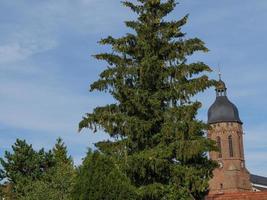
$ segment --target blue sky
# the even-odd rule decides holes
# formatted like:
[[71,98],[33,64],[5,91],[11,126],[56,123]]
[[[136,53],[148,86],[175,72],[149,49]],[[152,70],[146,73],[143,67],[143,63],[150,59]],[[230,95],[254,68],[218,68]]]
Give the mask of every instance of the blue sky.
[[[17,138],[25,139],[36,148],[51,148],[59,136],[63,138],[76,164],[80,163],[88,147],[92,147],[95,142],[106,138],[104,133],[93,134],[90,130],[85,130],[80,133],[77,132],[77,126],[84,113],[92,111],[94,107],[111,102],[112,98],[108,94],[92,93],[88,92],[89,85],[95,80],[106,65],[93,59],[90,55],[108,50],[109,48],[97,45],[98,40],[109,35],[116,37],[122,36],[129,30],[124,27],[123,21],[136,17],[127,9],[122,7],[119,0],[55,0],[38,1],[34,0],[20,1],[0,0],[0,7],[0,132],[0,156],[3,156],[4,150],[8,150]],[[200,37],[211,51],[206,54],[197,54],[192,58],[206,62],[216,70],[220,62],[223,79],[228,87],[228,96],[239,108],[240,116],[244,123],[245,141],[245,150],[248,170],[253,173],[267,176],[267,130],[267,108],[266,104],[267,88],[266,68],[267,64],[267,25],[267,0],[261,0],[226,0],[222,1],[206,0],[181,0],[174,12],[167,18],[172,19],[177,19],[188,13],[190,14],[189,21],[182,31],[187,32],[187,37]],[[207,109],[215,99],[215,94],[213,88],[196,97],[204,103],[199,115],[200,119],[206,120]],[[215,71],[210,77],[217,78]]]

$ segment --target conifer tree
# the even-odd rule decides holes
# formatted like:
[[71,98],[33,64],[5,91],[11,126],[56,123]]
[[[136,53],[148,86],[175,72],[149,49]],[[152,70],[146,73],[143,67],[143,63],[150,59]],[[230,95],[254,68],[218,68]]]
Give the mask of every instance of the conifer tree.
[[55,161],[55,166],[49,170],[49,172],[46,177],[45,177],[51,191],[51,196],[53,196],[53,199],[67,200],[71,199],[71,191],[72,193],[75,177],[75,171],[72,158],[68,155],[67,146],[66,146],[61,138],[58,138],[56,143],[52,151]]
[[51,151],[45,153],[44,149],[37,151],[34,150],[33,147],[24,140],[17,139],[15,143],[12,147],[13,152],[5,151],[5,158],[0,158],[0,163],[3,169],[1,173],[2,178],[6,180],[8,185],[11,186],[12,190],[11,192],[14,194],[14,199],[20,199],[28,193],[28,192],[25,188],[34,181],[41,179],[54,164],[53,157]]
[[73,189],[74,182],[75,176],[75,170],[73,164],[72,158],[68,155],[67,148],[62,139],[58,137],[56,144],[52,150],[52,154],[54,163],[40,179],[31,182],[27,185],[24,186],[24,190],[28,193],[19,199],[22,200],[36,200],[34,199],[43,200],[52,199],[52,200],[56,199],[61,200],[71,200],[71,193]]
[[54,147],[52,151],[56,162],[56,164],[60,164],[60,163],[64,164],[68,164],[70,165],[74,162],[72,162],[72,158],[69,156],[68,155],[67,147],[64,143],[62,139],[63,138],[58,138]]
[[111,157],[104,155],[99,152],[92,152],[90,149],[82,164],[77,171],[77,177],[75,183],[74,189],[72,195],[73,200],[138,200],[137,195],[134,187],[130,183],[130,181],[115,163]]
[[126,0],[123,4],[137,14],[138,18],[134,21],[125,21],[126,26],[134,30],[121,38],[107,37],[99,42],[103,45],[111,45],[112,53],[102,53],[95,55],[95,59],[107,61],[108,67],[100,74],[100,78],[91,85],[91,91],[98,91],[109,92],[117,103],[95,108],[92,113],[87,113],[79,125],[80,130],[84,128],[89,128],[95,131],[101,129],[108,133],[115,140],[98,142],[97,146],[101,152],[113,158],[119,165],[121,169],[128,177],[137,189],[140,199],[147,200],[172,199],[201,199],[207,191],[208,181],[211,177],[215,164],[206,157],[206,152],[214,149],[212,142],[204,137],[204,131],[208,129],[208,125],[196,118],[198,110],[201,106],[200,102],[193,100],[194,96],[216,83],[206,75],[211,71],[210,67],[202,62],[188,63],[188,57],[198,51],[207,52],[204,42],[197,38],[185,38],[186,34],[181,31],[182,26],[186,24],[188,15],[179,20],[167,21],[165,17],[174,10],[176,4],[175,0],[138,0],[134,3]]

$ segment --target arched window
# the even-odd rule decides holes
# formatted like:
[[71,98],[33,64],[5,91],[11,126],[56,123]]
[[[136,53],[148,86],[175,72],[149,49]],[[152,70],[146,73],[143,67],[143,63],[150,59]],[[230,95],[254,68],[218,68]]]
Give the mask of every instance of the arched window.
[[218,150],[219,152],[218,157],[221,158],[222,157],[221,146],[221,138],[218,136],[216,140],[218,141],[216,141],[217,143]]
[[229,150],[229,156],[232,157],[233,157],[233,149],[232,136],[230,136],[232,135],[228,136]]

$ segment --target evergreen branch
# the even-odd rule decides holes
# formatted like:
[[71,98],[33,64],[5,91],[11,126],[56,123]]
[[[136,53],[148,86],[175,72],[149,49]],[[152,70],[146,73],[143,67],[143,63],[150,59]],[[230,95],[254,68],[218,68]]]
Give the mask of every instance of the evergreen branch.
[[128,1],[123,1],[122,4],[127,7],[131,8],[131,10],[138,14],[143,11],[143,7],[139,5],[135,5],[132,3]]

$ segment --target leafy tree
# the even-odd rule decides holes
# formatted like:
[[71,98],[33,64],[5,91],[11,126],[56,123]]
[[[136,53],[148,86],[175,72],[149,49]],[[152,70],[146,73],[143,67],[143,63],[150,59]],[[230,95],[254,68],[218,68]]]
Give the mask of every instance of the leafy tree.
[[200,102],[193,100],[194,96],[216,83],[209,79],[207,75],[212,69],[202,62],[189,63],[188,58],[197,51],[207,52],[204,42],[197,38],[188,39],[180,29],[187,23],[188,15],[179,20],[168,21],[164,18],[177,6],[175,0],[137,0],[136,4],[126,0],[123,4],[137,14],[138,18],[134,21],[125,21],[126,26],[134,30],[121,38],[107,37],[99,42],[103,45],[111,45],[112,53],[102,53],[95,55],[96,59],[108,62],[108,68],[101,73],[99,79],[91,85],[91,91],[100,91],[109,92],[115,99],[117,103],[95,108],[92,113],[87,113],[79,125],[80,130],[84,128],[89,128],[95,131],[102,129],[110,135],[115,140],[99,142],[97,146],[101,152],[116,159],[121,166],[122,171],[126,173],[132,184],[136,187],[141,199],[148,200],[171,199],[201,199],[207,191],[208,181],[211,177],[215,164],[206,157],[206,152],[214,149],[214,144],[204,137],[204,131],[208,129],[208,125],[196,118],[198,110],[201,106]]
[[32,181],[39,180],[47,171],[50,167],[54,165],[51,152],[45,152],[43,148],[38,152],[33,149],[31,145],[27,144],[25,140],[21,140],[17,139],[15,143],[12,147],[13,153],[6,151],[4,158],[6,159],[0,158],[0,163],[3,167],[2,176],[4,178],[8,181],[8,184],[12,185],[12,189],[14,194],[18,199],[25,195],[29,192],[24,190],[26,185],[30,184]]
[[116,165],[110,157],[105,156],[98,152],[93,152],[89,151],[86,157],[83,162],[82,166],[78,169],[78,173],[75,185],[73,192],[73,199],[76,200],[133,200],[137,199],[137,194],[136,194],[133,186],[131,186],[129,179],[123,174],[117,165]]
[[73,187],[75,175],[75,169],[74,171],[73,161],[69,155],[68,157],[67,148],[61,138],[58,138],[56,143],[52,151],[53,159],[55,164],[49,168],[47,172],[41,179],[34,181],[30,182],[29,184],[24,186],[24,190],[28,191],[26,195],[20,198],[20,200],[37,200],[35,199],[42,200],[52,199],[63,200],[71,200],[71,194]]
[[26,185],[25,185],[23,189],[28,192],[24,195],[19,197],[19,200],[48,200],[46,199],[56,200],[59,195],[57,191],[50,187],[50,184],[47,182],[43,180],[37,180],[30,182]]
[[5,155],[5,159],[1,159],[1,163],[4,169],[1,174],[8,181],[8,185],[12,186],[12,190],[5,194],[14,196],[10,199],[31,200],[44,200],[51,199],[66,200],[71,199],[70,196],[72,191],[75,175],[75,171],[71,157],[67,154],[67,148],[60,137],[52,151],[45,152],[44,149],[37,151],[32,148],[32,145],[27,144],[25,140],[17,140],[15,144],[12,147],[14,153],[6,152]]

